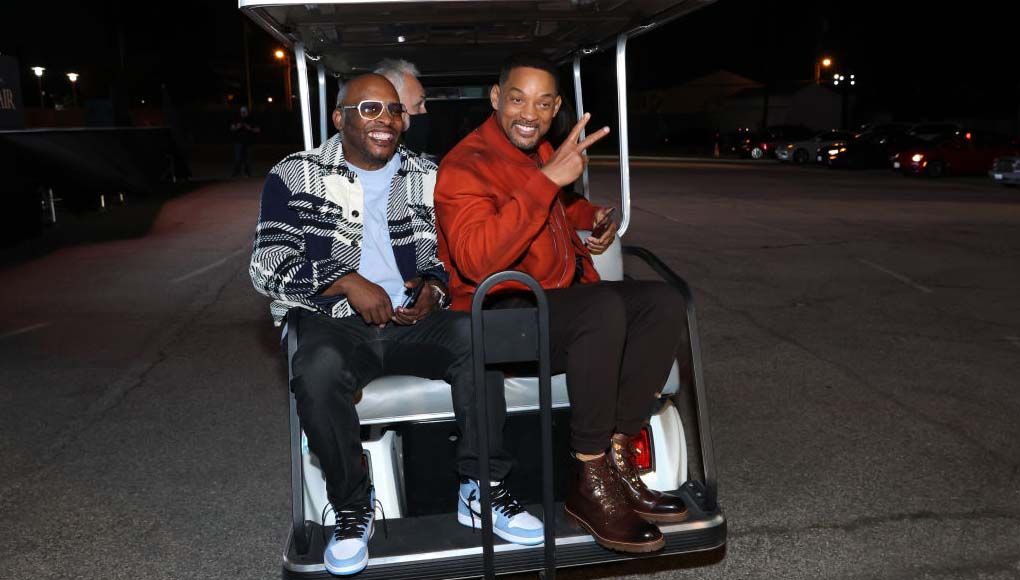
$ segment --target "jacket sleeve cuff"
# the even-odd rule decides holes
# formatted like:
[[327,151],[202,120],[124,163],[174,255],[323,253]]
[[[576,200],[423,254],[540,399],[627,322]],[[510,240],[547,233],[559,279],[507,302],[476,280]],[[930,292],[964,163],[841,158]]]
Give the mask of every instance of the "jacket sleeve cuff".
[[337,280],[353,271],[349,266],[335,259],[320,260],[312,261],[313,279],[312,295],[318,295],[327,289]]
[[594,226],[595,217],[597,212],[600,208],[589,203],[586,203],[582,206],[577,208],[576,215],[577,223],[574,225],[576,229],[587,230],[591,230]]

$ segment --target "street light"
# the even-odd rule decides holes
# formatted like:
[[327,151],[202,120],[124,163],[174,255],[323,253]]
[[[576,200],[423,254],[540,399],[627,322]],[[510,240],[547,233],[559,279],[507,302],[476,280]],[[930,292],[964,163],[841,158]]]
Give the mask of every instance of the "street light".
[[70,72],[66,75],[72,85],[72,98],[73,106],[77,108],[77,95],[76,84],[79,77],[79,73]]
[[[839,87],[841,106],[841,128],[845,128],[849,126],[849,109],[848,94],[850,91],[850,87],[855,87],[856,83],[856,74],[851,74],[848,76],[838,73],[833,73],[833,87]],[[843,86],[840,88],[841,82]]]
[[833,60],[829,57],[824,57],[819,60],[815,60],[814,75],[815,84],[821,84],[821,68],[826,68],[827,69],[833,65]]
[[37,66],[31,68],[37,78],[39,90],[40,98],[40,107],[44,107],[44,94],[42,82],[42,79],[45,69],[46,68]]
[[293,102],[291,74],[291,61],[287,54],[288,53],[281,49],[276,49],[273,54],[276,59],[286,62],[285,91],[286,105],[289,112],[293,109]]

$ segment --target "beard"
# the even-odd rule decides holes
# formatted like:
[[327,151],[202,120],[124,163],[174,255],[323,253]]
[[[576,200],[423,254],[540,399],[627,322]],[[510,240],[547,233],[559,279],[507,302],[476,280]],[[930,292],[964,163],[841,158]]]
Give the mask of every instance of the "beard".
[[[511,143],[521,150],[527,152],[535,150],[545,134],[539,123],[529,123],[521,121],[513,121],[510,125],[509,131],[507,131],[507,136]],[[515,132],[514,128],[519,126],[526,128],[535,128],[535,134],[530,137],[525,137],[520,135]]]

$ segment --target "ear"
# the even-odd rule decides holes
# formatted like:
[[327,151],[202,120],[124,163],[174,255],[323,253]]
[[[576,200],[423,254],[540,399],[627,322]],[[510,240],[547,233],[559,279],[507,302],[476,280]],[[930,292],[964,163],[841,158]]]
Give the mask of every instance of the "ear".
[[336,108],[333,112],[331,117],[333,125],[338,131],[342,131],[343,123],[343,114],[341,108]]
[[562,105],[562,100],[561,96],[557,95],[554,102],[554,109],[553,116],[557,115]]
[[494,84],[490,90],[490,99],[491,105],[494,110],[498,110],[501,94],[500,88],[498,84]]

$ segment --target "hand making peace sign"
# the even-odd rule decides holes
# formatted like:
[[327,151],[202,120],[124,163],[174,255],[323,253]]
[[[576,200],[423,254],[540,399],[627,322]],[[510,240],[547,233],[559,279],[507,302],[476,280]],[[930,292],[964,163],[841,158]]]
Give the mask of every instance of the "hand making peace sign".
[[582,141],[578,142],[581,132],[590,118],[590,113],[585,113],[572,130],[566,139],[545,164],[541,170],[549,179],[561,187],[565,187],[578,179],[582,173],[587,162],[586,149],[610,133],[609,126],[604,127],[592,134]]

